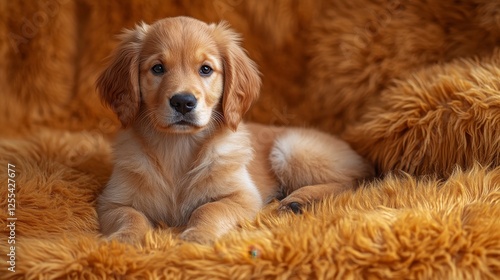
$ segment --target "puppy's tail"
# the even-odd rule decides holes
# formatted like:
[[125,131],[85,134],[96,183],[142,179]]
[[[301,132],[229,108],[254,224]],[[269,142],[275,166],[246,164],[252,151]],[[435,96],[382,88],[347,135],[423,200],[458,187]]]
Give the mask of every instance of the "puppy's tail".
[[270,156],[271,167],[287,193],[304,186],[331,183],[339,183],[347,186],[355,183],[357,179],[365,178],[373,175],[373,168],[345,142],[334,136],[314,130],[297,128],[288,130],[277,138],[271,151]]

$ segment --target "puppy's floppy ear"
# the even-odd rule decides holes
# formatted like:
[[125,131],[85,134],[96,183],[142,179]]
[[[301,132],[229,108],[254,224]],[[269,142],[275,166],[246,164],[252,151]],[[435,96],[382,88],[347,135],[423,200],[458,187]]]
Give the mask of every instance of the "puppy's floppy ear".
[[237,33],[231,30],[226,22],[222,22],[214,26],[214,37],[223,60],[224,74],[224,90],[222,100],[222,110],[225,121],[229,128],[235,132],[244,115],[248,110],[253,102],[259,95],[261,84],[260,74],[255,64],[248,56],[245,51],[240,45],[240,38]]
[[136,116],[139,110],[140,102],[139,73],[139,54],[142,47],[142,43],[149,27],[149,25],[143,23],[132,30],[125,30],[120,36],[121,42],[112,54],[110,63],[97,80],[96,85],[99,91],[102,101],[109,106],[117,115],[124,128],[128,126]]

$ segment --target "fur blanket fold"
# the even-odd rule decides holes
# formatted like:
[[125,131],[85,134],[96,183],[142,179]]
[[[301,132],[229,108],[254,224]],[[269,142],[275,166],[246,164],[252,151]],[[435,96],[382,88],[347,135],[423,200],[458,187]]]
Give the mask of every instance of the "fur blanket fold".
[[[289,279],[496,279],[500,273],[500,149],[500,3],[486,0],[444,1],[377,0],[265,1],[218,0],[214,1],[147,1],[47,0],[43,1],[5,1],[0,4],[0,126],[0,183],[0,224],[3,233],[0,242],[0,279],[138,279],[142,278],[245,279],[252,278]],[[113,36],[140,21],[150,22],[165,17],[179,15],[191,16],[209,22],[227,20],[243,37],[243,44],[263,74],[262,96],[248,114],[248,119],[266,124],[312,126],[339,135],[376,166],[379,177],[352,191],[314,205],[302,215],[277,214],[275,202],[263,209],[256,220],[247,222],[210,247],[182,242],[177,237],[179,229],[162,226],[149,233],[144,244],[135,246],[105,241],[99,236],[95,201],[109,177],[112,169],[110,144],[120,125],[111,111],[102,105],[95,90],[95,80],[117,41]]]

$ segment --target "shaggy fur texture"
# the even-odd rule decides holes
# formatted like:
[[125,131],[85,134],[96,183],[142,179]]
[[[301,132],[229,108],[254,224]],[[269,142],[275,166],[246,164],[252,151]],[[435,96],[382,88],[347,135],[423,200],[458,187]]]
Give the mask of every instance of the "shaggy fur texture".
[[[353,144],[357,150],[374,162],[382,173],[392,170],[404,170],[413,174],[436,174],[447,177],[457,165],[465,168],[478,162],[484,165],[500,166],[500,50],[496,50],[493,54],[480,59],[459,59],[442,66],[434,65],[415,72],[404,81],[399,80],[382,92],[380,102],[374,102],[368,106],[360,122],[346,130],[345,138]],[[359,138],[360,132],[366,136]]]
[[[286,278],[338,278],[357,277],[385,279],[408,278],[491,279],[500,275],[500,200],[500,137],[499,80],[500,8],[497,1],[485,0],[454,1],[450,0],[410,1],[397,0],[285,1],[144,1],[48,0],[31,2],[2,1],[0,7],[0,78],[0,165],[4,168],[0,175],[0,198],[1,255],[0,278],[82,278],[93,279],[148,276],[215,278],[281,277]],[[249,113],[249,119],[267,124],[302,124],[341,134],[362,154],[375,164],[381,176],[379,180],[366,183],[356,191],[331,198],[299,216],[276,214],[277,202],[264,209],[255,221],[243,225],[210,247],[181,242],[178,238],[179,230],[163,228],[149,232],[145,245],[137,247],[118,243],[107,243],[99,238],[95,201],[111,173],[110,142],[119,125],[112,112],[100,104],[94,85],[104,59],[117,44],[112,36],[142,20],[150,22],[160,18],[178,15],[192,16],[205,21],[227,20],[245,38],[243,44],[263,74],[262,96]],[[7,163],[16,164],[17,176],[16,273],[7,272],[7,206]]]

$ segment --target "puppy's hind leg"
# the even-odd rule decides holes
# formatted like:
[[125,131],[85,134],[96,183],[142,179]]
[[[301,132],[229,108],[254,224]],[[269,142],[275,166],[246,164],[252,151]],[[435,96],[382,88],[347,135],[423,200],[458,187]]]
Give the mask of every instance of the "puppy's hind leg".
[[373,175],[373,168],[345,142],[331,135],[310,129],[290,129],[277,138],[270,154],[271,166],[282,186],[283,190],[288,196],[280,202],[280,209],[300,212],[303,206],[328,196],[338,194],[355,186],[357,180]]

